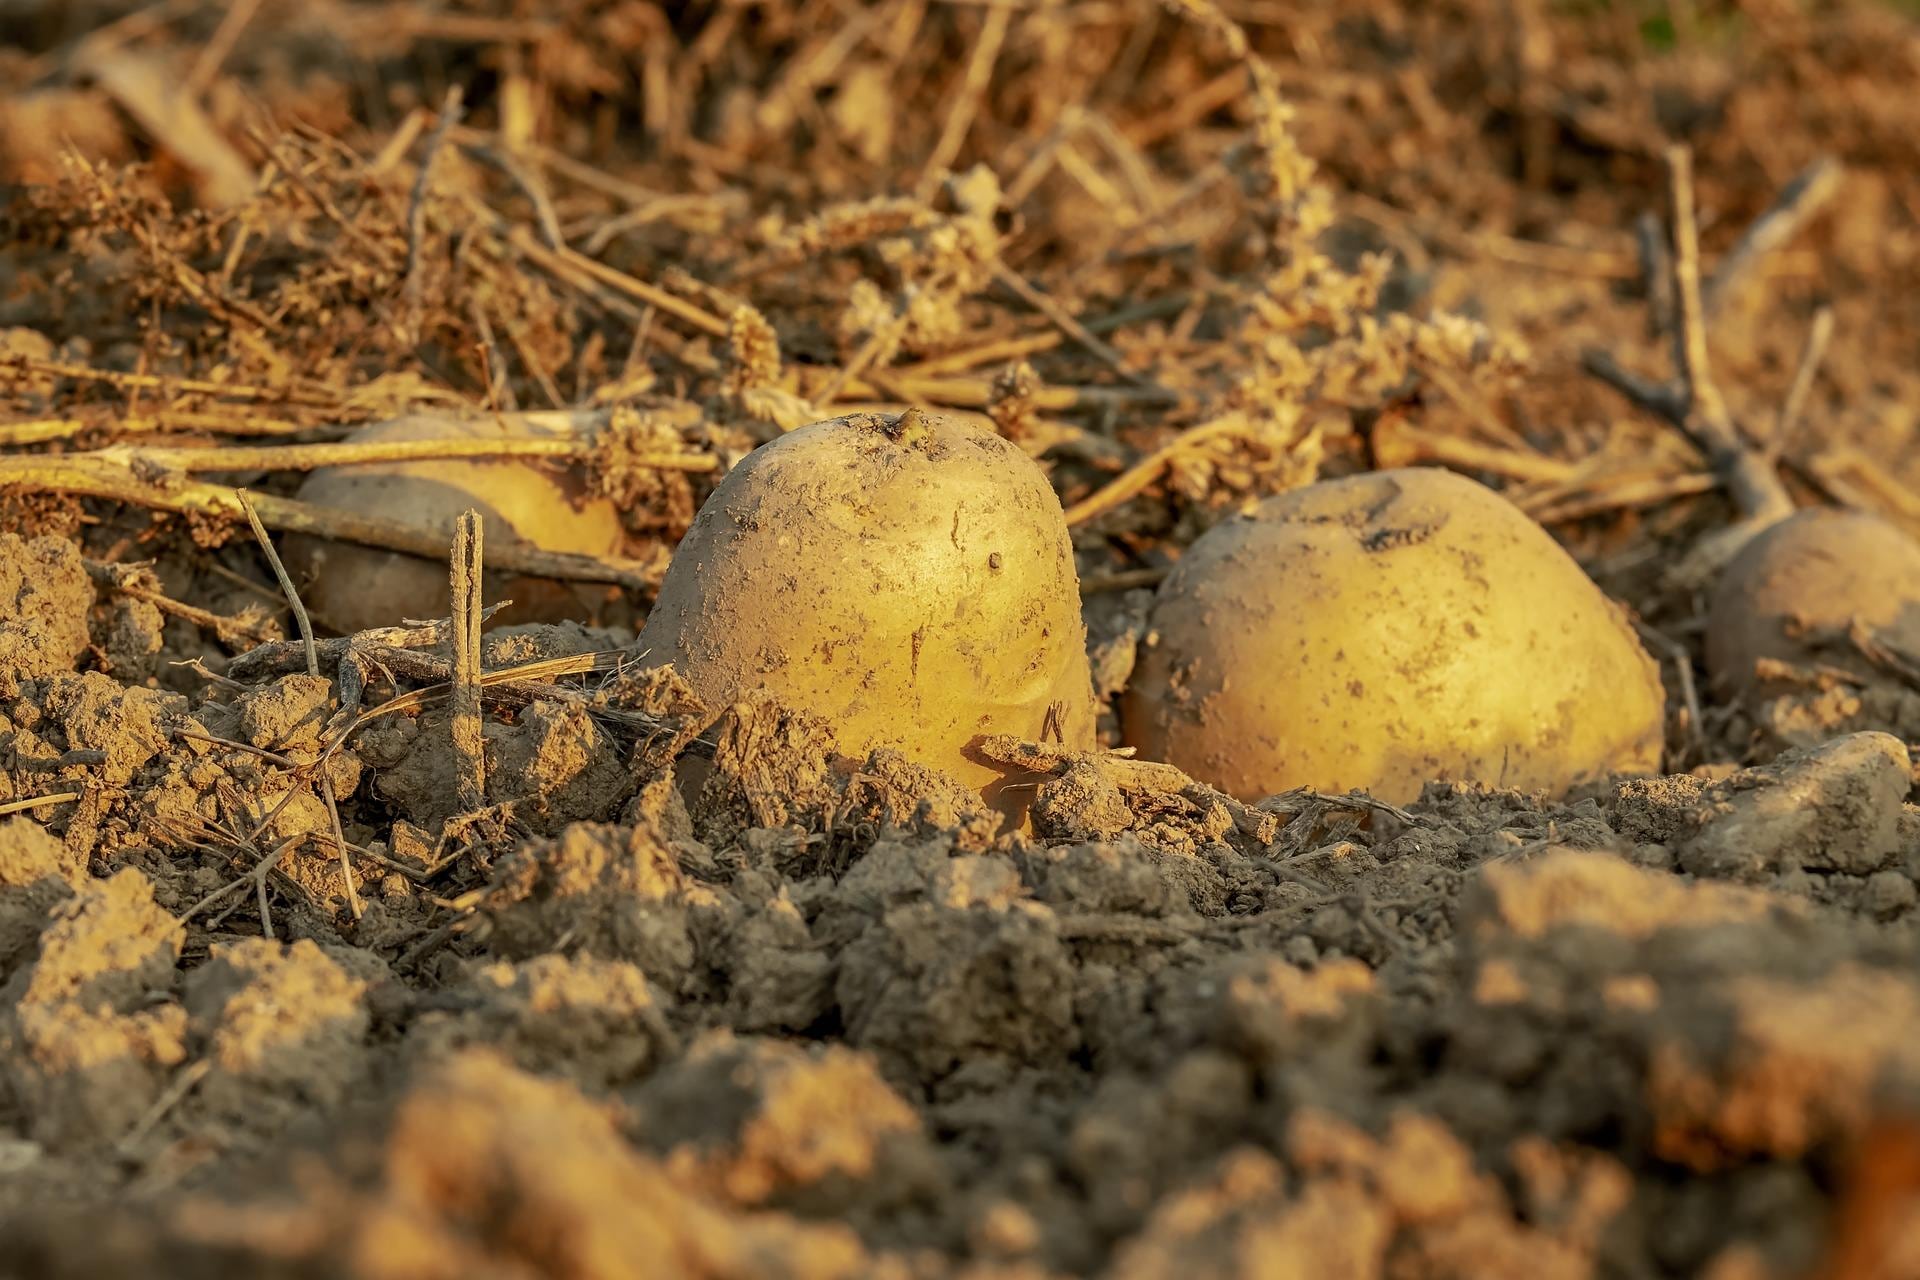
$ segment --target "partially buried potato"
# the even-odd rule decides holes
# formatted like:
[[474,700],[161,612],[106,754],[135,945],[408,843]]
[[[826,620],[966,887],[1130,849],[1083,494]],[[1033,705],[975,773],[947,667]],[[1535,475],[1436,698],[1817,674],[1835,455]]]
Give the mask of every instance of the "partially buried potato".
[[1121,710],[1128,743],[1248,801],[1301,786],[1335,792],[1358,788],[1389,802],[1411,801],[1429,780],[1445,779],[1559,793],[1584,780],[1657,769],[1662,754],[1664,697],[1659,674],[1623,615],[1537,523],[1488,488],[1448,472],[1412,469],[1377,472],[1313,485],[1275,498],[1209,531],[1191,548],[1158,592],[1146,645]]
[[[451,539],[454,519],[469,507],[481,511],[488,545],[524,539],[546,550],[604,557],[618,554],[623,534],[619,513],[611,502],[589,492],[583,478],[522,459],[452,459],[370,464],[321,469],[310,474],[296,496],[310,503],[402,521]],[[326,623],[346,631],[396,625],[404,618],[446,618],[450,608],[448,563],[342,542],[295,535],[285,538],[285,556],[306,602]],[[568,436],[570,432],[535,415],[481,415],[417,414],[361,428],[349,441],[369,442]],[[591,612],[585,587],[545,579],[488,575],[485,593],[489,601],[510,598],[514,605],[493,619],[494,624],[565,620]]]
[[829,722],[847,755],[890,747],[975,787],[1008,818],[1023,816],[1033,780],[1013,777],[968,746],[980,735],[1007,734],[1091,748],[1095,718],[1072,547],[1059,503],[1043,473],[1019,448],[992,433],[912,409],[902,416],[860,414],[805,426],[760,448],[735,467],[707,500],[677,551],[639,642],[646,661],[671,664],[708,703],[719,707],[758,689]]
[[1828,509],[1807,509],[1764,531],[1747,544],[1721,574],[1710,600],[1705,660],[1716,688],[1735,693],[1757,685],[1755,665],[1763,659],[1836,666],[1871,680],[1881,676],[1849,641],[1848,632],[1857,624],[1868,628],[1877,640],[1907,655],[1920,655],[1920,542],[1877,515]]

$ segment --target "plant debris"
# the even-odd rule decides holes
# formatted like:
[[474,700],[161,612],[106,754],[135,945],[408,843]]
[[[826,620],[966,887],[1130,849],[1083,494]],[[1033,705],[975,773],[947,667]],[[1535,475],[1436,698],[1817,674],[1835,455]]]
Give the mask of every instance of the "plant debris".
[[[25,0],[0,20],[0,1270],[26,1275],[1045,1277],[1893,1276],[1911,1273],[1920,1189],[1920,663],[1890,626],[1823,625],[1804,664],[1765,659],[1765,699],[1729,695],[1703,678],[1710,581],[1743,542],[1796,507],[1844,506],[1920,534],[1920,142],[1912,17],[1878,0],[1602,6],[1478,0],[753,3]],[[999,433],[1043,468],[1071,528],[1099,697],[1111,705],[1148,640],[1149,594],[1204,532],[1257,499],[1364,470],[1439,464],[1500,488],[1632,611],[1667,685],[1665,772],[1540,796],[1436,782],[1410,803],[1299,791],[1255,800],[1120,749],[992,738],[984,754],[1031,774],[1031,831],[1004,832],[973,790],[892,750],[849,755],[823,722],[762,697],[714,707],[635,646],[671,553],[720,479],[752,449],[821,418],[921,409]],[[432,463],[526,468],[614,514],[605,554],[546,547],[481,510],[349,509],[299,496],[312,472]],[[326,617],[329,589],[285,541],[409,556],[424,587],[373,626]],[[361,434],[404,419],[501,426],[493,436],[369,443]],[[570,593],[559,622],[504,612],[507,583]]]

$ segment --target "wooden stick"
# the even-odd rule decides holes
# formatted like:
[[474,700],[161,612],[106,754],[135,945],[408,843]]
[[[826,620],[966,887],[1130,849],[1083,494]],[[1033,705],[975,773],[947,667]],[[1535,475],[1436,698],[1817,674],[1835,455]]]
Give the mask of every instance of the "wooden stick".
[[24,798],[0,804],[0,816],[5,816],[39,807],[43,807],[80,800],[84,793],[79,791],[68,791]]
[[1700,442],[1711,450],[1737,444],[1737,438],[1712,372],[1702,300],[1698,237],[1690,149],[1677,144],[1666,151],[1672,202],[1675,294],[1680,319],[1672,334],[1675,365],[1688,390],[1688,412],[1707,433]]
[[452,629],[454,656],[452,675],[450,734],[454,758],[459,811],[467,814],[484,807],[486,786],[480,681],[480,659],[484,525],[478,511],[470,508],[457,518],[451,559]]

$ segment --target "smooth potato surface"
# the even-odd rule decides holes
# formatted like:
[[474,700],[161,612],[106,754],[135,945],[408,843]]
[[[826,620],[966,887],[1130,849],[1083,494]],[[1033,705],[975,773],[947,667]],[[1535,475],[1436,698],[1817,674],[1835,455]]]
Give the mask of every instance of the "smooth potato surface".
[[[312,472],[297,493],[302,500],[354,512],[398,519],[451,538],[454,519],[469,507],[480,510],[488,543],[523,540],[553,551],[605,556],[618,553],[623,535],[618,512],[610,501],[590,495],[580,479],[518,459],[473,460],[452,459],[328,468]],[[286,557],[307,602],[328,624],[349,631],[396,624],[403,618],[446,617],[450,607],[448,565],[400,553],[297,535],[286,539]],[[368,426],[350,436],[351,441],[372,442],[566,435],[528,415],[457,416],[418,414]],[[487,599],[511,598],[514,605],[491,620],[496,624],[576,619],[589,610],[581,587],[543,579],[487,575]]]
[[1858,622],[1880,633],[1905,652],[1920,654],[1920,542],[1878,515],[1827,509],[1808,509],[1764,531],[1748,543],[1721,574],[1710,601],[1706,653],[1709,674],[1718,688],[1732,693],[1754,686],[1756,663],[1763,659],[1838,665],[1870,679],[1883,674],[1845,645],[1827,644],[1815,655],[1822,634],[1830,641]]
[[1193,546],[1161,588],[1139,667],[1122,703],[1128,742],[1248,801],[1300,786],[1336,792],[1357,788],[1393,802],[1412,800],[1428,780],[1447,779],[1559,792],[1584,779],[1659,767],[1665,705],[1657,666],[1644,652],[1626,619],[1544,530],[1506,500],[1470,480],[1439,470],[1409,469],[1323,482],[1274,498],[1210,531]]
[[974,786],[1006,814],[1023,813],[1031,780],[1012,779],[966,745],[981,734],[1006,734],[1092,746],[1094,714],[1071,544],[1058,501],[1042,472],[1015,446],[994,434],[941,417],[915,413],[899,422],[890,415],[859,415],[808,425],[758,449],[730,472],[704,505],[674,558],[640,642],[648,661],[670,662],[709,703],[725,704],[758,688],[829,721],[848,755],[889,746]]

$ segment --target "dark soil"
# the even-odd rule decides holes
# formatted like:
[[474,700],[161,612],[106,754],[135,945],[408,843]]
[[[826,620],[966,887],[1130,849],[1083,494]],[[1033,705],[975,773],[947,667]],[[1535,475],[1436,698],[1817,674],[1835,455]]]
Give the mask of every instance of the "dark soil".
[[[14,4],[0,18],[0,879],[0,1266],[3,1276],[574,1277],[1673,1277],[1866,1279],[1920,1276],[1920,659],[1867,646],[1722,697],[1701,666],[1706,586],[1672,570],[1738,515],[1689,443],[1581,371],[1586,348],[1664,370],[1633,227],[1665,207],[1664,144],[1693,147],[1709,266],[1817,158],[1845,167],[1821,211],[1714,305],[1715,356],[1736,417],[1765,434],[1821,306],[1836,329],[1780,468],[1798,503],[1866,509],[1920,533],[1920,27],[1886,3],[1227,3],[1295,113],[1275,124],[1211,5],[870,3],[75,3]],[[845,756],[825,727],[765,699],[709,710],[672,673],[624,664],[671,550],[723,470],[798,419],[926,402],[989,423],[1043,463],[1073,522],[1097,687],[1110,698],[1130,674],[1150,588],[1196,536],[1249,498],[1372,467],[1443,463],[1503,488],[1636,615],[1669,688],[1667,772],[1550,797],[1437,781],[1411,806],[1292,792],[1247,806],[1098,754],[1063,757],[1011,834],[970,790],[893,752]],[[527,668],[487,691],[481,806],[465,804],[449,703],[450,629],[397,616],[346,645],[323,614],[313,670],[265,557],[224,494],[247,485],[276,529],[302,475],[279,454],[204,465],[186,451],[335,442],[365,422],[453,411],[590,417],[593,442],[554,465],[621,513],[621,558],[537,573],[567,621],[494,620],[481,665]],[[1123,470],[1227,414],[1246,426],[1181,444],[1137,490],[1108,501]]]

